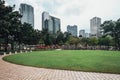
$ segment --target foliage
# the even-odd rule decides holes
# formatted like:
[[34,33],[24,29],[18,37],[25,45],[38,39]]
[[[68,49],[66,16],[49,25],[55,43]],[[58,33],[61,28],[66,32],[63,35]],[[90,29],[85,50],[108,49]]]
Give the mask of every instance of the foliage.
[[50,34],[47,29],[43,29],[41,33],[41,40],[43,40],[45,45],[52,45],[52,39],[51,41],[52,37],[51,35],[50,37]]
[[94,46],[96,46],[98,43],[98,39],[96,37],[92,37],[91,39],[90,37],[89,44],[89,45]]
[[56,44],[62,45],[63,43],[64,38],[64,34],[62,32],[58,31],[57,33]]
[[7,51],[7,47],[9,40],[8,42],[10,34],[9,28],[10,29],[11,24],[9,20],[10,19],[10,15],[13,9],[13,7],[7,6],[5,6],[5,2],[0,0],[0,35],[4,40],[5,47],[5,51]]
[[80,41],[79,38],[75,37],[71,35],[70,35],[67,42],[65,43],[72,45],[77,45],[79,42]]
[[110,36],[102,36],[104,37],[100,37],[98,40],[98,45],[111,46],[113,45],[112,42],[113,44],[112,39]]
[[116,20],[118,21],[111,21],[113,20],[105,21],[104,22],[101,26],[103,28],[104,32],[105,35],[109,35],[112,36],[113,39],[115,43],[116,48],[120,49],[120,19]]
[[14,50],[14,45],[15,47],[14,43],[15,43],[19,44],[19,48],[21,44],[29,44],[29,45],[33,44],[37,44],[39,43],[40,35],[40,31],[38,30],[34,30],[30,24],[26,23],[22,24],[20,18],[22,18],[22,16],[18,11],[14,11],[12,10],[16,7],[15,6],[11,7],[12,6],[5,6],[5,1],[2,1],[0,0],[0,37],[2,41],[0,41],[1,42],[3,43],[1,44],[5,44],[5,51],[7,51],[8,44],[11,44],[12,48],[11,46],[11,49]]
[[89,38],[80,38],[80,43],[85,46],[89,45],[90,43],[89,44],[90,40]]

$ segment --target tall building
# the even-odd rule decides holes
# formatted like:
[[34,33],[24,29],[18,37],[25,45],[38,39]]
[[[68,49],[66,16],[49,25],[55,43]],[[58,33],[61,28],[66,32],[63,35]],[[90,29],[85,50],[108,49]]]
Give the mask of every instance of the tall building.
[[23,23],[27,23],[31,24],[32,27],[34,27],[34,8],[30,5],[22,3],[21,5],[20,3],[20,8],[19,8],[21,16],[22,14],[21,22]]
[[90,34],[89,33],[85,33],[85,38],[89,38],[90,36]]
[[73,36],[77,37],[77,26],[75,25],[72,26],[68,25],[67,28],[67,32],[72,34]]
[[60,25],[61,27],[60,23],[60,19],[52,16],[50,16],[48,12],[43,12],[42,15],[42,31],[44,29],[48,29],[48,32],[52,34],[56,34],[59,30],[60,32]]
[[49,17],[49,13],[47,12],[43,12],[42,15],[42,29],[47,29],[48,27],[48,23],[50,18]]
[[84,37],[85,37],[85,30],[83,29],[79,31],[79,36]]
[[97,17],[93,17],[90,21],[90,25],[91,37],[100,37],[101,35],[101,31],[100,27],[101,23],[101,18]]

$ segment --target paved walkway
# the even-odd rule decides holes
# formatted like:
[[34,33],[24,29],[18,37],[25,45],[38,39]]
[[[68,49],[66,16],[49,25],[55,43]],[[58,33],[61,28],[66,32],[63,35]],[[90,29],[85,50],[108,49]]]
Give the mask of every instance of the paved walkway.
[[120,80],[120,75],[118,74],[110,74],[100,73],[84,72],[71,71],[63,70],[46,69],[42,68],[37,68],[24,66],[12,64],[7,62],[3,61],[1,55],[0,57],[0,80]]

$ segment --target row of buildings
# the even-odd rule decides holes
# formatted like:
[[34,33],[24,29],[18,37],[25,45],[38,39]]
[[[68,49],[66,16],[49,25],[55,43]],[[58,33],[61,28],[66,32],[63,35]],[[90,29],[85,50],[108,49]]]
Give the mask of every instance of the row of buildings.
[[[102,36],[102,32],[100,31],[102,31],[100,26],[101,24],[101,18],[97,17],[93,17],[90,21],[90,33],[86,33],[84,29],[81,29],[79,32],[79,37],[83,37],[87,38],[92,37],[97,37],[97,38]],[[78,32],[77,34],[78,30],[76,25],[72,26],[68,25],[67,28],[67,32],[71,33],[72,35],[77,37],[78,35],[77,36]]]
[[[50,15],[48,12],[43,12],[42,15],[42,30],[45,29],[47,29],[49,33],[54,34],[55,34],[59,31],[61,31],[61,23],[60,19]],[[86,33],[84,29],[83,29],[79,31],[79,36],[82,37],[88,37],[86,38],[91,37],[100,37],[102,35],[101,32],[100,26],[101,24],[101,18],[97,17],[95,17],[91,19],[90,22],[90,33]],[[31,25],[34,29],[34,9],[31,5],[25,4],[20,4],[20,9],[19,7],[20,13],[23,17],[21,18],[21,22],[23,23],[25,22],[31,24]],[[78,29],[77,25],[72,25],[74,26],[68,25],[67,28],[67,32],[71,33],[72,35],[77,37],[78,35]]]
[[[60,19],[50,15],[49,14],[48,12],[43,12],[42,15],[42,29],[46,29],[50,32],[48,33],[55,34],[59,31],[60,31],[60,26],[61,22],[60,24]],[[19,10],[21,15],[22,15],[21,22],[23,23],[27,23],[31,24],[31,25],[34,29],[34,9],[31,5],[25,4],[21,3],[23,4],[20,4],[20,6]]]

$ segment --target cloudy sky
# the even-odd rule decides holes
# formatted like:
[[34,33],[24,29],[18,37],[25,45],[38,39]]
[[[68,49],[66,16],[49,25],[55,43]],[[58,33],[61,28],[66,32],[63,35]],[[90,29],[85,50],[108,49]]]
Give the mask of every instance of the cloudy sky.
[[15,4],[16,6],[16,10],[18,10],[20,3],[25,3],[29,4],[33,6],[35,11],[34,14],[35,12],[35,29],[37,29],[41,30],[42,25],[41,22],[42,22],[41,19],[41,15],[43,11],[46,11],[50,13],[50,15],[57,17],[61,19],[61,28],[63,32],[66,31],[66,26],[69,25],[76,25],[78,26],[78,30],[83,29],[87,30],[85,31],[87,32],[91,32],[89,31],[90,27],[90,19],[96,16],[102,18],[102,22],[106,20],[118,20],[116,19],[120,18],[120,0],[4,0],[8,3],[5,3],[11,5]]

